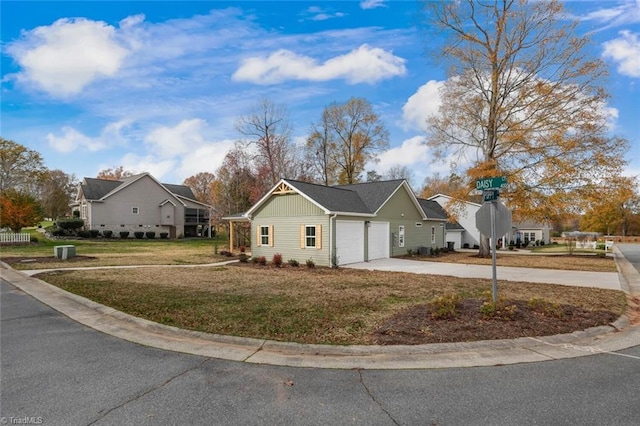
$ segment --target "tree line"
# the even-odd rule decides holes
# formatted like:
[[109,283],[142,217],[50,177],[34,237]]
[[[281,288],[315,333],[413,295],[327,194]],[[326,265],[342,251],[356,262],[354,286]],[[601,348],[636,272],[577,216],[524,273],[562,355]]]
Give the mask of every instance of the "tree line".
[[[449,207],[454,220],[460,201],[480,201],[474,182],[480,178],[504,176],[509,183],[500,194],[517,220],[531,219],[561,224],[573,221],[582,228],[605,233],[640,233],[637,222],[640,209],[637,178],[623,175],[629,142],[612,132],[606,107],[608,95],[605,89],[607,69],[603,61],[589,54],[589,36],[577,33],[578,21],[568,15],[560,1],[495,0],[490,2],[462,1],[423,1],[422,15],[426,46],[448,73],[440,93],[441,104],[437,112],[425,117],[427,143],[436,161],[450,163],[451,176],[432,175],[426,180],[421,196],[443,192],[457,200]],[[215,206],[217,217],[245,211],[282,177],[327,185],[346,184],[390,178],[413,178],[407,167],[396,166],[385,176],[364,168],[389,146],[389,133],[369,102],[362,98],[351,98],[347,102],[327,104],[317,120],[311,123],[305,143],[301,145],[294,143],[286,107],[264,99],[258,101],[253,111],[237,120],[236,128],[241,136],[217,170],[203,171],[185,180],[201,201]],[[19,182],[21,173],[14,174],[3,161],[2,187],[24,190],[46,206],[48,216],[56,213],[55,197],[44,197],[59,190],[63,193],[67,182],[76,178],[61,174],[54,185],[51,181],[54,174],[42,168],[39,154],[26,150],[17,154],[43,173],[31,183]],[[98,177],[118,178],[127,173],[122,167],[101,172]],[[448,38],[441,45],[431,43],[433,31]],[[488,254],[488,242],[485,238],[479,254]],[[48,175],[51,187],[45,187]]]

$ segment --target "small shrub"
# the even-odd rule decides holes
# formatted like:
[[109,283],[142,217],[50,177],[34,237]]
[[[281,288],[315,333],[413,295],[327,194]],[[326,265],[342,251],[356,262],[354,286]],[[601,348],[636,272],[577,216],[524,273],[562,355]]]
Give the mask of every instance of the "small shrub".
[[218,255],[218,242],[216,242],[218,241],[214,242],[214,255]]
[[257,264],[258,262],[258,264],[263,266],[266,265],[266,260],[265,256],[261,256],[259,257],[258,258]]
[[278,253],[275,253],[272,260],[272,264],[277,267],[281,267],[283,262],[282,255]]
[[407,255],[411,257],[414,255],[414,251],[411,249],[407,249]]
[[315,261],[314,263],[313,259],[308,259],[307,261],[306,259],[306,264],[307,268],[315,268]]
[[161,239],[167,239],[169,234],[166,232],[161,232],[159,235]]
[[91,236],[90,232],[85,230],[82,230],[78,231],[78,236],[81,238],[90,238]]
[[155,239],[155,232],[153,231],[147,231],[145,234],[146,238],[149,239]]
[[257,264],[259,262],[259,258],[257,257],[252,257],[251,261],[253,262],[251,263]]
[[34,236],[30,238],[31,243],[38,243],[39,241],[40,240],[36,237]]
[[239,257],[239,261],[242,263],[248,263],[248,256],[244,253],[240,253]]
[[464,243],[463,246],[464,249],[469,249],[470,246],[469,243]]
[[433,298],[429,303],[432,318],[438,320],[455,318],[457,314],[457,311],[461,301],[461,297],[457,294],[445,294],[445,295]]
[[55,223],[57,227],[67,231],[74,231],[84,226],[84,220],[77,218],[59,218]]
[[233,252],[227,250],[223,250],[219,253],[221,256],[232,257],[234,256]]
[[112,238],[113,234],[113,231],[111,230],[104,230],[103,233],[103,237],[106,238]]
[[100,235],[100,231],[98,230],[92,229],[88,231],[90,232],[89,233],[91,238],[96,238]]
[[489,301],[484,302],[481,306],[481,311],[483,315],[486,319],[493,319],[512,320],[516,318],[517,312],[517,306],[513,304],[509,305],[503,298],[499,298],[497,302]]
[[246,249],[245,246],[240,246],[240,248],[239,248],[241,253],[245,253]]
[[119,234],[120,238],[125,239],[127,239],[129,236],[130,232],[128,231],[123,231],[119,232]]
[[65,235],[65,231],[61,228],[53,228],[50,233],[54,236],[56,237],[60,237]]
[[527,302],[527,305],[535,312],[543,315],[547,317],[560,318],[564,317],[564,312],[558,303],[545,300],[541,298],[534,297]]
[[292,267],[299,267],[299,263],[298,261],[294,259],[290,259],[288,262],[288,264]]
[[135,232],[134,233],[134,237],[137,239],[143,239],[145,233],[142,231],[137,231]]

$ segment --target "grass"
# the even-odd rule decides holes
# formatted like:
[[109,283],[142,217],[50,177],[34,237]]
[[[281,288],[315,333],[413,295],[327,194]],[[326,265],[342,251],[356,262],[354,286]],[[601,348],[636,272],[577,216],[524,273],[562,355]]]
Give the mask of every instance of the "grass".
[[[47,240],[40,236],[37,244],[2,247],[2,259],[17,269],[42,269],[89,266],[134,265],[158,265],[145,268],[63,271],[40,274],[40,278],[64,289],[130,314],[163,324],[212,333],[305,343],[328,344],[372,344],[384,342],[408,343],[401,332],[416,329],[410,343],[421,343],[427,334],[438,341],[457,341],[513,335],[520,336],[531,323],[530,318],[490,326],[485,320],[470,319],[462,323],[460,318],[443,311],[444,321],[433,320],[431,313],[419,314],[419,321],[431,321],[414,327],[417,312],[438,297],[454,295],[464,303],[485,298],[491,287],[490,280],[342,269],[292,267],[285,265],[281,268],[248,264],[237,264],[221,267],[194,266],[186,269],[178,266],[210,263],[229,259],[215,254],[216,243],[219,251],[227,248],[224,241],[205,239],[159,240]],[[626,310],[625,294],[619,291],[525,283],[500,282],[500,295],[510,301],[520,301],[521,310],[526,308],[527,301],[535,300],[538,309],[551,303],[575,308],[573,318],[558,318],[555,324],[545,323],[535,331],[536,335],[551,334],[566,329],[567,323],[580,315],[581,322],[569,324],[569,332],[591,326],[578,311],[601,318],[604,311],[616,318]],[[592,256],[532,255],[500,254],[498,265],[605,271],[615,272],[613,259]],[[479,258],[470,253],[451,253],[425,260],[464,263],[490,264],[491,259]],[[79,256],[67,261],[52,259],[53,247],[61,244],[75,244]]]
[[[468,279],[399,273],[320,268],[276,268],[237,264],[224,267],[165,268],[155,267],[140,269],[73,271],[45,273],[40,278],[64,289],[133,315],[164,324],[211,333],[318,344],[370,344],[374,342],[373,334],[388,319],[414,306],[427,303],[436,297],[454,293],[463,297],[482,298],[491,287],[491,280]],[[527,300],[538,298],[595,311],[607,310],[621,316],[626,306],[625,294],[618,291],[525,283],[504,282],[500,284],[500,294],[508,299]]]

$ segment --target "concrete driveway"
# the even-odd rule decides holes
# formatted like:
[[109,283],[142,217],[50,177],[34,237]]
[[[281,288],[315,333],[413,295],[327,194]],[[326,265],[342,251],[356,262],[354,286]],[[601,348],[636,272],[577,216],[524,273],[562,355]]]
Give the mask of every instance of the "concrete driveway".
[[[502,281],[517,281],[587,287],[618,290],[622,289],[618,273],[610,272],[591,272],[509,267],[503,267],[497,266],[497,280]],[[387,258],[341,266],[347,268],[384,271],[390,271],[449,276],[465,278],[479,278],[492,279],[492,266],[447,263],[393,258]]]

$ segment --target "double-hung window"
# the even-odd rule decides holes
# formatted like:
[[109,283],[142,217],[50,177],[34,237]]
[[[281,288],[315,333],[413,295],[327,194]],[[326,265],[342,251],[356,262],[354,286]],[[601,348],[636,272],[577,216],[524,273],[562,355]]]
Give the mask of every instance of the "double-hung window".
[[436,227],[432,226],[431,229],[431,242],[432,244],[436,242]]
[[260,226],[260,245],[264,246],[268,246],[270,242],[270,227],[268,226]]
[[315,248],[316,246],[316,226],[305,226],[305,247],[308,248]]
[[322,225],[300,225],[300,248],[303,249],[311,249],[309,248],[322,249]]

